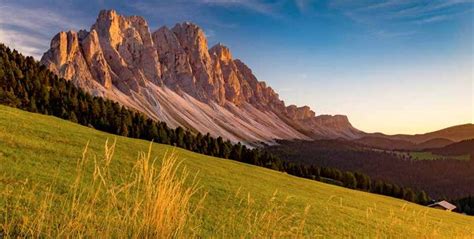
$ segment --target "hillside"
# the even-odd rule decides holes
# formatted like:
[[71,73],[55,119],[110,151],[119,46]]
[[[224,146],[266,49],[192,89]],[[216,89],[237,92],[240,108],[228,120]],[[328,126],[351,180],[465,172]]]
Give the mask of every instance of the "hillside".
[[410,135],[406,134],[386,135],[381,133],[377,133],[367,134],[370,136],[381,138],[387,138],[397,140],[401,140],[408,141],[415,144],[419,144],[435,139],[445,139],[456,142],[460,141],[474,138],[474,124],[468,124],[458,125],[439,130],[422,134]]
[[448,145],[453,143],[453,141],[445,138],[434,138],[418,143],[414,143],[405,139],[400,139],[388,137],[382,137],[378,136],[365,136],[352,141],[371,147],[379,149],[394,150],[420,150],[436,148],[440,148]]
[[468,196],[474,194],[474,188],[470,185],[474,185],[474,176],[472,173],[474,169],[474,160],[460,160],[456,159],[430,160],[436,158],[444,158],[440,155],[436,156],[422,152],[407,153],[387,150],[380,150],[365,146],[353,141],[341,140],[317,140],[313,141],[278,141],[279,145],[270,146],[265,149],[274,154],[278,157],[289,162],[302,163],[319,167],[330,167],[355,172],[360,172],[368,175],[373,179],[394,183],[402,186],[425,190],[432,198],[445,197],[455,198]]
[[[203,204],[203,221],[200,234],[205,237],[212,235],[225,212],[239,204],[240,196],[234,196],[238,190],[247,199],[247,192],[255,201],[256,205],[264,205],[272,196],[275,191],[283,198],[289,197],[283,210],[287,213],[303,212],[307,205],[311,206],[307,215],[305,232],[307,236],[340,237],[351,236],[355,237],[388,235],[395,237],[420,237],[424,236],[452,238],[458,236],[470,237],[474,235],[474,218],[424,207],[396,199],[361,192],[294,177],[281,173],[232,161],[206,156],[179,149],[174,149],[189,171],[194,173],[199,172],[197,176],[201,188],[199,194],[208,193]],[[145,141],[116,136],[108,134],[52,117],[29,113],[0,105],[0,191],[3,195],[21,184],[28,189],[35,188],[46,191],[52,180],[56,179],[58,191],[53,191],[54,195],[68,193],[67,186],[73,179],[77,159],[81,157],[85,145],[89,142],[89,153],[101,155],[106,138],[118,140],[114,159],[111,164],[112,172],[116,175],[115,180],[121,180],[131,169],[139,151],[146,151],[149,143]],[[153,143],[152,152],[160,160],[165,152],[174,148],[167,146]],[[5,196],[0,202],[2,207],[0,220],[5,220]],[[236,225],[236,232],[243,232],[247,225]]]
[[428,149],[437,148],[441,148],[443,147],[451,144],[454,143],[454,142],[448,139],[442,138],[434,138],[421,143],[417,144],[417,149],[421,150]]
[[[454,141],[459,141],[474,138],[474,124],[464,124],[450,127],[436,131],[423,134],[419,134],[407,137],[408,140],[418,143],[437,138],[443,138],[448,139]],[[399,137],[403,138],[407,136],[400,135]]]
[[416,144],[413,143],[405,140],[395,139],[385,137],[369,136],[365,136],[358,139],[352,140],[355,142],[375,148],[382,149],[392,150],[396,149],[401,150],[408,150],[416,148]]
[[430,150],[431,152],[442,155],[463,155],[467,154],[474,155],[474,139],[469,139],[471,140],[465,140],[451,144],[441,148],[438,148]]

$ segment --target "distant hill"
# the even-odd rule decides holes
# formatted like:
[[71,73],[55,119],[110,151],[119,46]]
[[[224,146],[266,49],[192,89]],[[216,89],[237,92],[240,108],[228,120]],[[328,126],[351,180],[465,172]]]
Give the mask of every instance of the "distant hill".
[[388,138],[389,137],[366,136],[352,141],[354,142],[378,149],[395,150],[422,150],[427,149],[440,148],[449,145],[455,142],[448,139],[442,138],[437,138],[428,140],[417,144],[407,140]]
[[393,150],[391,149],[408,150],[420,150],[432,148],[438,148],[446,146],[452,143],[474,138],[474,124],[464,124],[460,125],[454,126],[436,131],[423,134],[408,135],[406,134],[388,135],[381,133],[370,133],[360,138],[354,140],[352,141],[376,148]]
[[[457,160],[453,159],[437,160],[417,160],[413,157],[409,157],[406,153],[399,153],[388,150],[381,150],[362,145],[356,142],[345,140],[318,140],[314,141],[278,141],[279,145],[270,146],[265,149],[282,159],[291,162],[303,163],[316,166],[336,168],[342,170],[364,173],[375,179],[391,182],[401,185],[424,190],[430,195],[437,197],[441,197],[446,196],[452,198],[457,198],[470,195],[474,195],[474,178],[474,160]],[[425,143],[430,144],[439,140]]]
[[431,152],[435,153],[436,154],[453,156],[451,155],[463,155],[467,154],[474,155],[474,139],[469,139],[471,140],[466,140],[459,142],[454,143],[441,148],[431,150]]
[[438,138],[448,139],[456,142],[468,139],[474,139],[474,124],[464,124],[450,127],[436,131],[423,134],[408,135],[404,134],[392,135],[387,135],[379,133],[374,134],[374,136],[385,137],[409,141],[418,144],[430,140]]
[[364,145],[380,149],[395,150],[395,149],[410,150],[416,148],[416,144],[405,140],[395,139],[390,138],[386,137],[371,136],[367,136],[354,140],[353,141]]
[[426,149],[440,148],[451,144],[454,143],[453,141],[448,139],[442,138],[436,138],[417,144],[416,147],[421,150]]

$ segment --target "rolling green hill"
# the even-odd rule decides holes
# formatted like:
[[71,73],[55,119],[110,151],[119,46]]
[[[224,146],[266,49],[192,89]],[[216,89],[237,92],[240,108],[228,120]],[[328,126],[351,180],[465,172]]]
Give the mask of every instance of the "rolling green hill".
[[452,156],[450,155],[458,156],[467,155],[468,160],[470,155],[472,158],[474,154],[474,139],[469,139],[471,140],[465,140],[448,145],[444,147],[430,150],[431,152],[443,155]]
[[[254,214],[258,214],[259,210],[268,210],[268,203],[276,203],[285,206],[276,208],[284,215],[291,215],[296,213],[301,216],[289,217],[288,222],[277,226],[290,231],[292,225],[299,225],[301,220],[305,218],[304,236],[342,237],[385,236],[399,238],[427,237],[432,238],[474,237],[474,218],[458,214],[432,209],[392,198],[371,194],[295,177],[286,174],[233,161],[206,156],[165,145],[153,144],[151,151],[160,161],[165,153],[173,150],[192,175],[197,175],[199,190],[192,200],[194,205],[207,193],[201,205],[201,216],[193,219],[200,221],[198,234],[204,237],[225,237],[217,232],[226,231],[225,235],[244,235],[250,225],[243,223],[234,223],[231,229],[224,222],[239,216],[242,200],[246,202],[251,198]],[[77,161],[81,156],[85,146],[89,142],[88,151],[90,155],[103,155],[105,140],[117,138],[114,158],[110,165],[112,180],[121,181],[128,175],[137,159],[138,152],[148,150],[149,142],[108,134],[53,117],[30,113],[0,105],[0,225],[5,226],[5,221],[11,221],[16,215],[11,209],[11,202],[34,189],[40,193],[29,195],[34,199],[50,188],[53,194],[63,196],[72,193],[69,187],[74,181]],[[311,207],[304,218],[303,215],[307,206]],[[56,208],[54,212],[61,213],[61,208]]]

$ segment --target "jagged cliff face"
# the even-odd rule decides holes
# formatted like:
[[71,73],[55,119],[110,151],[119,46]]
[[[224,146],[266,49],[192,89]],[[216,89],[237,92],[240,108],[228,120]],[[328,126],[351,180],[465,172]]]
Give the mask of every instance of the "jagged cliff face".
[[216,45],[209,49],[204,32],[197,26],[188,22],[175,25],[172,29],[162,27],[151,34],[147,23],[143,18],[136,16],[124,17],[112,10],[100,12],[96,22],[89,31],[82,30],[78,32],[60,32],[51,40],[51,48],[44,55],[41,62],[58,75],[73,82],[93,94],[111,99],[142,112],[155,119],[165,121],[172,127],[181,126],[202,132],[209,132],[215,136],[222,136],[233,141],[241,141],[252,143],[260,141],[269,142],[275,139],[291,139],[334,138],[338,137],[351,138],[358,137],[362,132],[352,127],[346,116],[317,116],[309,107],[285,106],[273,89],[257,79],[249,68],[241,61],[233,58],[229,49],[221,44]]

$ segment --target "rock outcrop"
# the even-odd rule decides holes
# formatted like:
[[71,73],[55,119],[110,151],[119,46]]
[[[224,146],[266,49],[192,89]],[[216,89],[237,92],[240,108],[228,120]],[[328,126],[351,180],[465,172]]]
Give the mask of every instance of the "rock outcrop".
[[286,106],[275,91],[264,82],[258,81],[250,68],[241,61],[233,58],[230,49],[220,43],[209,49],[204,31],[194,24],[187,22],[175,25],[172,29],[163,26],[154,32],[150,32],[147,22],[140,16],[121,16],[113,10],[103,10],[89,31],[83,30],[76,32],[60,32],[51,40],[51,47],[44,55],[41,62],[58,75],[73,82],[91,93],[117,101],[122,104],[140,111],[155,119],[164,121],[173,126],[182,126],[195,130],[225,137],[234,141],[243,141],[250,144],[259,141],[270,142],[275,139],[289,139],[334,138],[338,137],[353,138],[363,133],[352,127],[346,116],[317,116],[308,106],[298,107],[294,105]]

